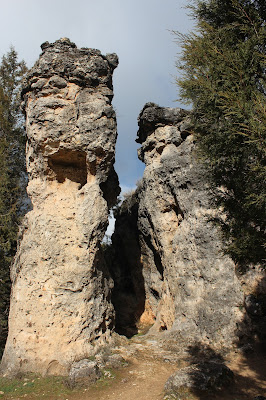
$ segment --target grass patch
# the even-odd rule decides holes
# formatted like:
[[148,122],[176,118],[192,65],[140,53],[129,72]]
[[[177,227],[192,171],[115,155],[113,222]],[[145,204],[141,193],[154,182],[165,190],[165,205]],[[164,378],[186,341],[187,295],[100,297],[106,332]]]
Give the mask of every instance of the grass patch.
[[72,394],[83,392],[85,387],[89,394],[89,390],[100,390],[106,388],[112,384],[117,377],[119,373],[111,369],[104,369],[102,377],[94,383],[80,387],[78,385],[72,389],[66,385],[66,377],[55,376],[43,377],[33,375],[29,375],[18,378],[0,378],[0,392],[4,392],[0,396],[0,400],[16,399],[29,396],[30,399],[50,399],[65,399]]
[[52,395],[55,399],[58,396],[73,393],[73,391],[67,388],[64,383],[66,378],[62,377],[53,376],[49,377],[38,377],[29,375],[27,377],[11,379],[7,378],[0,378],[0,391],[4,392],[4,394],[0,395],[0,399],[10,399],[16,396],[16,398],[19,396],[29,395],[36,396],[36,399],[42,398],[43,399],[51,398]]

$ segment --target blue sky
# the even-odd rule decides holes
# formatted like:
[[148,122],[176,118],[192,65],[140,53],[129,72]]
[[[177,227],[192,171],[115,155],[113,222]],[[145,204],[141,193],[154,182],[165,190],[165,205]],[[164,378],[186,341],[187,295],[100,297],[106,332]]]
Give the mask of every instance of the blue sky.
[[39,0],[0,0],[1,19],[0,30],[0,57],[8,51],[11,44],[16,48],[20,59],[24,59],[30,68],[41,53],[40,46],[45,41],[53,42],[62,37],[68,37],[80,47],[98,48],[103,54],[115,52],[119,56],[120,63],[114,74],[114,97],[113,104],[117,112],[118,126],[118,136],[115,167],[123,190],[131,189],[142,175],[144,166],[137,158],[137,150],[138,146],[135,142],[137,127],[137,118],[140,111],[147,101],[151,101],[163,106],[175,107],[183,105],[175,101],[178,97],[177,87],[174,82],[177,72],[175,66],[178,51],[178,47],[170,31],[175,30],[185,33],[194,27],[184,8],[187,2],[182,0]]

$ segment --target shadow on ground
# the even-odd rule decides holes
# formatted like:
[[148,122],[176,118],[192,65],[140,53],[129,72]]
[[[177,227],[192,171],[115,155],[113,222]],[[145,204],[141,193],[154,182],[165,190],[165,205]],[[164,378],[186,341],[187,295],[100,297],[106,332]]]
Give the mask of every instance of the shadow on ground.
[[[263,400],[266,395],[266,296],[265,288],[266,286],[266,277],[263,277],[257,284],[254,290],[249,294],[245,296],[243,319],[239,324],[235,334],[235,343],[238,347],[239,353],[231,354],[230,358],[224,358],[222,354],[213,349],[211,346],[207,346],[199,342],[193,345],[188,347],[188,360],[191,366],[197,365],[197,371],[190,371],[190,377],[192,384],[191,392],[201,400],[218,399],[227,400]],[[215,376],[210,372],[206,385],[209,385],[209,389],[204,392],[198,389],[200,387],[199,376],[205,377],[207,372],[206,367],[209,365],[219,365],[221,371],[229,365],[234,374],[234,380],[230,382],[227,378],[226,374],[221,374],[220,379],[215,382]]]

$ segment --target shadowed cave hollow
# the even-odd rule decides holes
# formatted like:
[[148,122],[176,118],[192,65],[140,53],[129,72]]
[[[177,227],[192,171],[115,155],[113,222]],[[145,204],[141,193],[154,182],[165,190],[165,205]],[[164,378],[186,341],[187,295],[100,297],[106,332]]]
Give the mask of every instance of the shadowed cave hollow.
[[80,184],[80,187],[84,186],[87,182],[87,176],[86,153],[83,151],[72,150],[64,149],[60,149],[55,153],[48,157],[48,165],[56,179],[59,183],[63,183],[67,179]]

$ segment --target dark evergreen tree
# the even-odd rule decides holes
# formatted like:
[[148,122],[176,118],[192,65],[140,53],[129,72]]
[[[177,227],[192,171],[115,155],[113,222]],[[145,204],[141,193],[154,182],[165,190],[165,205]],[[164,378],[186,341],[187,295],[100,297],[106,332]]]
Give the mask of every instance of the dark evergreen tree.
[[216,194],[217,207],[223,207],[226,214],[226,220],[220,221],[225,235],[227,250],[241,268],[251,263],[265,263],[266,199],[266,170],[265,166],[266,134],[266,105],[265,98],[266,84],[265,80],[266,44],[266,4],[264,0],[196,0],[189,7],[196,22],[196,33],[181,35],[177,33],[182,49],[180,60],[177,66],[181,72],[181,78],[177,79],[182,99],[192,104],[195,132],[201,154],[207,162],[214,186],[220,188]]
[[3,56],[0,66],[0,356],[4,346],[7,333],[7,323],[10,289],[10,275],[9,268],[16,249],[16,241],[19,223],[22,214],[21,207],[21,199],[24,194],[25,188],[23,184],[23,174],[25,174],[25,135],[23,125],[23,117],[19,109],[20,103],[20,95],[21,83],[27,69],[24,61],[18,62],[17,52],[12,47],[9,52]]

